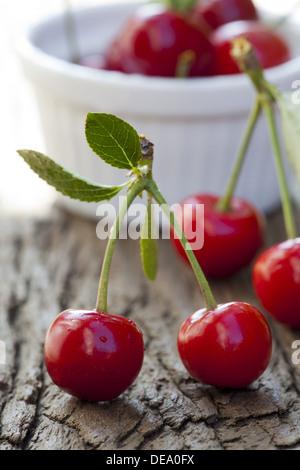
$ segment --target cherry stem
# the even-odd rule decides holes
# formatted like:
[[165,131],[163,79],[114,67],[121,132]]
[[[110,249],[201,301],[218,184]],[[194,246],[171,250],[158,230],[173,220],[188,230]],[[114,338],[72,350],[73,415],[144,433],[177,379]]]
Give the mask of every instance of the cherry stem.
[[286,230],[288,238],[296,238],[296,229],[294,217],[292,204],[286,177],[283,162],[276,126],[274,115],[273,105],[268,97],[262,97],[262,104],[265,114],[267,122],[269,129],[271,141],[273,148],[275,163],[279,185],[281,197],[283,214],[284,216]]
[[64,1],[65,9],[65,23],[66,35],[68,43],[68,47],[70,56],[70,61],[73,63],[77,63],[79,59],[78,45],[76,39],[76,35],[74,18],[73,13],[71,8],[71,4],[70,0],[62,0]]
[[177,62],[175,73],[175,78],[185,78],[189,77],[190,72],[191,68],[195,61],[195,52],[191,50],[187,50],[185,51],[179,55]]
[[261,104],[259,99],[256,99],[255,104],[250,114],[244,135],[238,152],[234,164],[227,186],[226,186],[224,194],[219,201],[217,207],[222,212],[231,211],[231,206],[230,201],[235,190],[238,180],[245,158],[246,152],[247,152],[254,129],[261,111]]
[[174,215],[169,206],[163,197],[152,177],[147,177],[147,190],[151,193],[153,197],[160,206],[170,222],[176,233],[189,260],[197,279],[205,301],[207,311],[213,310],[218,306],[214,298],[207,280],[185,236]]
[[147,191],[148,207],[151,205],[151,197],[159,204],[169,220],[177,235],[190,262],[200,286],[206,305],[207,311],[215,309],[217,305],[204,274],[188,242],[165,199],[164,199],[152,177],[153,151],[153,145],[143,134],[140,138],[142,157],[137,168],[133,172],[137,176],[131,183],[130,189],[128,190],[126,198],[119,211],[112,227],[103,262],[99,284],[98,294],[96,308],[97,311],[107,312],[108,279],[115,245],[120,232],[121,225],[130,206],[136,197],[145,190]]
[[279,140],[275,121],[273,105],[275,100],[274,100],[269,83],[265,80],[263,72],[253,47],[249,41],[244,37],[234,39],[231,51],[231,55],[236,61],[241,71],[247,74],[257,92],[257,99],[259,100],[267,121],[273,150],[279,186],[286,231],[288,238],[296,238],[296,230],[292,205],[285,173]]
[[128,191],[127,195],[118,213],[111,230],[110,236],[108,241],[104,258],[102,268],[99,284],[98,295],[96,307],[96,311],[107,313],[107,305],[108,283],[109,274],[114,250],[115,246],[120,230],[121,226],[129,207],[137,196],[145,189],[146,184],[144,178],[138,177]]
[[198,0],[161,0],[162,3],[166,5],[166,7],[171,9],[186,12],[190,10],[196,2]]

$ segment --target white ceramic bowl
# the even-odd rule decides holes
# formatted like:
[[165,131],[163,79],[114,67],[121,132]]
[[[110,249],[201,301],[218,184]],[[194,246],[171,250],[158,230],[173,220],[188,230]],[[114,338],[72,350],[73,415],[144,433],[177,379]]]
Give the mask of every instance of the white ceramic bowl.
[[[254,92],[248,78],[242,75],[190,79],[184,80],[127,75],[117,72],[103,71],[72,64],[67,61],[68,51],[65,35],[63,18],[58,16],[31,27],[19,36],[16,45],[25,75],[32,83],[36,93],[48,155],[74,171],[102,184],[118,184],[124,180],[124,173],[105,164],[91,152],[85,140],[84,129],[87,112],[102,112],[114,114],[127,121],[141,134],[145,134],[155,145],[154,176],[168,202],[172,204],[193,193],[207,191],[220,194],[224,189],[254,97]],[[279,204],[280,198],[268,135],[264,121],[260,120],[256,129],[246,161],[235,193],[246,198],[266,213]],[[75,15],[80,51],[83,56],[105,49],[110,40],[116,35],[123,23],[140,2],[135,1],[127,4],[114,3],[77,11]],[[299,79],[300,67],[300,27],[296,24],[286,23],[282,32],[291,45],[294,58],[287,63],[266,71],[266,77],[282,90],[291,90],[293,80]],[[96,216],[96,204],[86,204],[62,197],[61,202],[70,209],[85,215]]]

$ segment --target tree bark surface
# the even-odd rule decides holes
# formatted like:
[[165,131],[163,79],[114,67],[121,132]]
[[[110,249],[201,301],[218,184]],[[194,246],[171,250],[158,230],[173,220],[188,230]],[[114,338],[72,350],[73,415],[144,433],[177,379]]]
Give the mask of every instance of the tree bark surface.
[[[159,272],[155,282],[149,283],[143,275],[138,240],[117,240],[109,282],[108,303],[110,312],[130,317],[143,331],[145,343],[145,357],[142,370],[132,387],[120,397],[108,403],[88,403],[65,394],[52,383],[44,367],[43,348],[45,333],[57,314],[67,308],[95,308],[99,277],[106,241],[99,240],[96,235],[96,222],[82,219],[54,207],[50,214],[43,218],[30,219],[0,218],[0,339],[6,343],[6,364],[0,364],[0,450],[211,450],[300,449],[300,366],[294,365],[292,359],[294,341],[300,338],[300,333],[269,320],[274,340],[272,360],[267,370],[257,382],[242,390],[222,390],[199,383],[190,378],[178,357],[176,339],[179,327],[186,318],[204,305],[195,277],[190,268],[175,255],[168,240],[159,240]],[[211,287],[218,303],[240,300],[259,306],[252,290],[251,266],[230,279],[211,282]],[[269,217],[266,247],[285,238],[281,211]]]

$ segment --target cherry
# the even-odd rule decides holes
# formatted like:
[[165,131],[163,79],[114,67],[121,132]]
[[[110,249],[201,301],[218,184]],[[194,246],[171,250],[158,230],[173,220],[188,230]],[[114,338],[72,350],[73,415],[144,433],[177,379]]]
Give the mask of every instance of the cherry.
[[224,24],[235,21],[242,20],[258,20],[258,13],[252,1],[253,0],[199,0],[192,9],[191,15],[196,20],[200,19],[202,22],[203,18],[212,29],[215,29]]
[[253,285],[258,298],[265,309],[274,319],[295,329],[300,329],[300,237],[282,242],[271,247],[262,253],[256,261],[253,270]]
[[69,394],[88,401],[104,401],[111,400],[124,392],[134,381],[138,375],[142,366],[144,349],[142,333],[133,322],[121,316],[90,310],[67,310],[58,315],[47,332],[44,349],[44,357],[47,370],[51,378],[56,385]]
[[232,58],[230,53],[233,39],[244,35],[252,45],[262,68],[267,69],[281,64],[291,59],[289,46],[283,38],[275,31],[270,29],[258,21],[236,21],[224,25],[214,31],[210,37],[210,39],[215,51],[215,75],[237,74],[241,72],[235,60]]
[[251,305],[241,302],[233,302],[219,305],[214,309],[209,311],[202,309],[190,316],[182,325],[178,334],[178,349],[180,357],[186,369],[193,378],[213,386],[231,388],[239,388],[247,386],[256,380],[266,369],[270,361],[272,349],[272,338],[269,326],[261,312]]
[[213,49],[203,29],[189,20],[187,16],[158,4],[149,4],[139,7],[125,24],[123,30],[110,46],[106,55],[106,68],[127,73],[136,73],[150,76],[173,77],[178,76],[178,70],[184,68],[184,76],[199,76],[211,74],[213,59]]
[[[231,209],[227,211],[218,209],[219,197],[209,194],[199,194],[185,198],[174,212],[176,218],[190,243],[196,243],[196,231],[199,237],[204,233],[204,246],[193,250],[195,255],[204,273],[209,277],[218,278],[230,276],[250,263],[263,243],[264,239],[264,216],[249,203],[241,198],[231,197]],[[176,251],[187,261],[186,254],[178,238],[171,230],[171,239]],[[198,204],[204,205],[204,226],[197,218],[197,212],[196,208]],[[192,210],[186,210],[189,204]]]

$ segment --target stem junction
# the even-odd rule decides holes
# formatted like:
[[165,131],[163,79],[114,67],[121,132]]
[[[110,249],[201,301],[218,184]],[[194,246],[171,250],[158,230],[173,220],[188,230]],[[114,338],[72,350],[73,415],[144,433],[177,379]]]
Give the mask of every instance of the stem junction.
[[134,172],[135,176],[129,187],[124,203],[121,207],[112,227],[103,262],[99,284],[98,295],[96,306],[97,311],[107,312],[108,279],[115,245],[120,232],[121,225],[130,206],[133,202],[135,198],[145,190],[148,196],[148,204],[152,197],[160,206],[177,234],[190,262],[202,292],[205,302],[207,311],[214,309],[217,305],[204,274],[194,254],[173,213],[163,197],[152,177],[153,149],[153,144],[143,136],[140,137],[142,152],[142,157],[137,168]]

